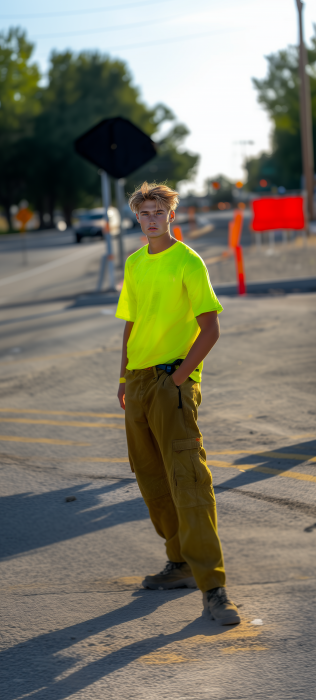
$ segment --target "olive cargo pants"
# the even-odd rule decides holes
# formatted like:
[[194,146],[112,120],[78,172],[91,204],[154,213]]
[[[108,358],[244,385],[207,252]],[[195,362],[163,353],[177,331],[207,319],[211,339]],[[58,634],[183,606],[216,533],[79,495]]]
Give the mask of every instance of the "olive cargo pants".
[[168,560],[176,562],[187,561],[198,586],[204,592],[213,588],[225,585],[225,574],[222,550],[217,531],[216,506],[211,473],[206,464],[206,455],[202,442],[202,436],[197,424],[197,409],[201,402],[200,384],[188,378],[181,386],[182,408],[178,408],[179,402],[178,390],[171,376],[155,368],[126,371],[125,399],[126,428],[130,465],[136,476],[139,487],[149,511],[152,522],[158,534],[165,539]]

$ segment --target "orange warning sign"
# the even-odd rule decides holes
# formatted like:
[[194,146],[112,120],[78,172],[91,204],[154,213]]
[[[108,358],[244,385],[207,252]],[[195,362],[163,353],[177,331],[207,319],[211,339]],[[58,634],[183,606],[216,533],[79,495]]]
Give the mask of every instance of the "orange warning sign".
[[22,225],[21,227],[21,231],[24,231],[27,223],[33,216],[33,214],[28,208],[24,207],[19,210],[15,217]]

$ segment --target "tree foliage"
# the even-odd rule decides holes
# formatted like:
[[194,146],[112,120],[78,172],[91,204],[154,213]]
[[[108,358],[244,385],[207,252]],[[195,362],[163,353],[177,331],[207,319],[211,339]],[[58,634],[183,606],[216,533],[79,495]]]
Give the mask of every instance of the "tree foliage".
[[20,153],[20,146],[23,139],[32,135],[34,120],[41,110],[39,97],[40,93],[39,83],[40,75],[37,65],[30,61],[34,46],[27,41],[25,33],[18,29],[10,29],[7,34],[0,33],[0,203],[4,206],[7,217],[10,218],[10,205],[22,196],[24,176]]
[[[297,47],[291,46],[267,57],[268,67],[267,76],[262,80],[252,79],[258,94],[258,100],[270,116],[273,125],[272,142],[272,150],[270,154],[265,153],[257,158],[248,160],[246,165],[248,172],[248,185],[250,189],[257,189],[261,178],[266,179],[271,186],[283,186],[289,189],[299,188],[302,170],[300,124],[299,89],[299,55]],[[316,156],[316,26],[314,35],[311,40],[311,47],[307,50],[311,95],[314,150]]]
[[[100,184],[97,169],[85,161],[74,151],[73,142],[77,137],[103,119],[115,116],[126,117],[151,137],[157,136],[163,124],[176,120],[173,114],[163,103],[151,108],[145,104],[125,62],[94,52],[84,51],[76,55],[69,51],[59,52],[55,51],[51,54],[47,83],[43,88],[39,69],[31,59],[34,47],[27,39],[24,31],[12,28],[6,35],[0,35],[0,143],[3,147],[0,158],[0,202],[8,213],[11,204],[25,197],[38,210],[42,219],[44,211],[52,214],[56,206],[62,207],[69,224],[72,209],[79,206],[90,206],[100,198]],[[158,156],[128,179],[128,187],[132,188],[143,178],[165,180],[173,187],[181,180],[191,179],[199,157],[184,150],[183,141],[189,132],[184,125],[174,123],[167,135],[158,142]]]

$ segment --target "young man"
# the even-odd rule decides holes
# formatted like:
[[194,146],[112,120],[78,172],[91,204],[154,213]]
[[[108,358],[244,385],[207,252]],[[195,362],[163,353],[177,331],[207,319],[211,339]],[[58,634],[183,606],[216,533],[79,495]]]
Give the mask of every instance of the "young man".
[[203,360],[219,338],[219,326],[217,314],[223,310],[213,291],[205,264],[195,251],[172,237],[170,227],[179,200],[178,193],[165,185],[145,184],[130,197],[129,204],[149,242],[126,260],[124,283],[115,316],[126,321],[123,339],[121,373],[118,396],[121,407],[125,410],[129,460],[157,533],[164,538],[168,560],[166,567],[160,574],[145,576],[143,587],[153,589],[168,589],[186,586],[199,587],[203,594],[204,612],[224,625],[240,623],[237,607],[227,597],[225,586],[225,572],[221,546],[217,531],[216,506],[211,473],[206,464],[206,455],[197,421],[197,414],[201,399],[200,386]]

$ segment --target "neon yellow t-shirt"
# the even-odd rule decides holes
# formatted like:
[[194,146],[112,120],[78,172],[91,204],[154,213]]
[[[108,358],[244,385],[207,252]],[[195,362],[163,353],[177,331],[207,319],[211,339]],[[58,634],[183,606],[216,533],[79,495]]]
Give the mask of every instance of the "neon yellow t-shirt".
[[[127,345],[128,369],[141,369],[185,358],[201,330],[195,317],[206,312],[223,310],[213,290],[205,264],[196,252],[182,242],[177,242],[163,252],[156,254],[149,254],[147,244],[127,258],[125,269],[124,283],[120,296],[116,313],[117,317],[134,323]],[[201,382],[202,362],[190,376],[194,381]]]

